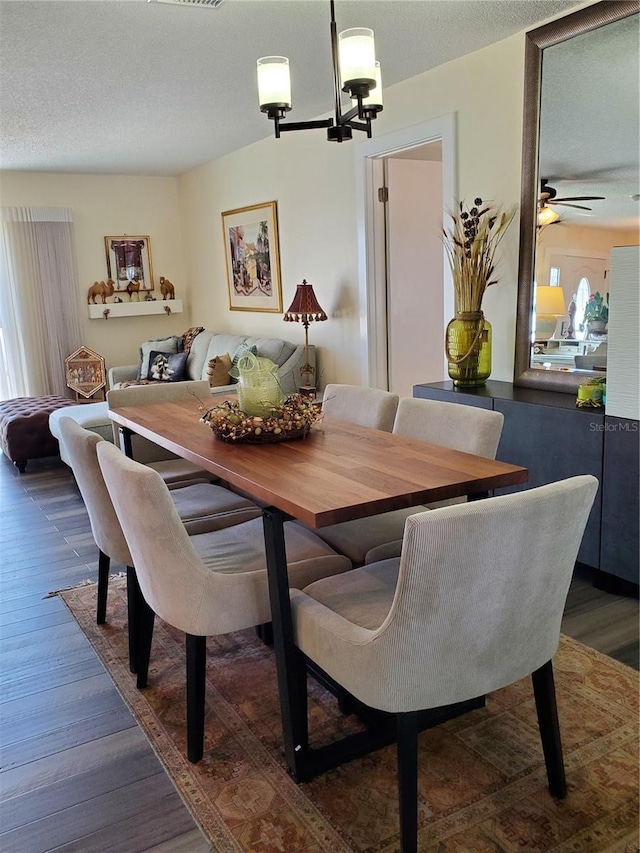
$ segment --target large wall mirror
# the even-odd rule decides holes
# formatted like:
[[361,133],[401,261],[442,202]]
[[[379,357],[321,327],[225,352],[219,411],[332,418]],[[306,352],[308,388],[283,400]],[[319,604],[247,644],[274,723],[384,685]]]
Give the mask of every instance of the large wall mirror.
[[589,6],[528,33],[526,42],[519,279],[514,384],[573,393],[578,385],[606,370],[608,345],[614,346],[607,324],[607,301],[616,299],[609,275],[612,248],[639,244],[640,213],[639,48],[640,0],[610,0]]

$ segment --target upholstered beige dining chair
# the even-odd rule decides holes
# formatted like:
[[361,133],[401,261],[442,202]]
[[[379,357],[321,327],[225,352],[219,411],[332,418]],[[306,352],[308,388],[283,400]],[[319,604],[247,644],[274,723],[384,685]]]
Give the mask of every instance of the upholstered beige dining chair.
[[[184,530],[166,485],[158,473],[126,457],[111,444],[104,442],[97,447],[99,463],[134,562],[142,596],[139,603],[138,687],[146,687],[154,614],[187,635],[187,725],[188,757],[191,762],[199,761],[203,753],[205,702],[206,637],[261,625],[271,620],[263,525],[261,518],[215,532],[189,537]],[[305,586],[317,579],[344,572],[351,568],[350,560],[334,551],[311,532],[288,521],[285,525],[285,540],[290,584]]]
[[599,482],[590,474],[514,494],[437,509],[407,518],[401,557],[371,564],[291,592],[295,642],[306,657],[366,706],[397,715],[398,765],[402,853],[415,853],[417,846],[417,712],[484,696],[531,674],[551,795],[564,798],[566,789],[551,660],[558,645],[561,619],[576,557]]
[[370,388],[341,384],[330,384],[325,387],[322,406],[323,415],[337,420],[346,421],[366,427],[383,430],[388,432],[392,430],[398,402],[398,396],[386,391]]
[[[208,381],[196,381],[168,382],[114,389],[107,391],[107,401],[109,409],[130,406],[141,406],[155,403],[172,402],[187,400],[193,403],[194,417],[199,418],[198,406],[202,403],[206,405],[210,398],[210,390]],[[216,481],[218,478],[189,461],[176,456],[143,437],[135,434],[131,438],[133,458],[148,465],[159,472],[167,484],[196,480]],[[122,445],[118,425],[113,424],[114,442],[118,447]]]
[[[98,573],[97,620],[99,625],[105,622],[109,575],[111,561],[127,567],[128,585],[135,586],[132,558],[102,476],[98,463],[96,447],[105,440],[97,434],[80,427],[72,418],[59,418],[59,428],[66,447],[70,465],[87,510],[94,539],[99,550]],[[260,509],[248,500],[222,487],[207,483],[196,483],[172,489],[170,493],[177,512],[188,533],[195,534],[222,528],[257,518],[261,515]],[[130,663],[135,671],[135,637],[130,632]]]
[[[424,399],[402,398],[399,402],[393,426],[393,433],[487,458],[495,459],[504,420],[502,413],[476,407]],[[465,497],[442,502],[393,511],[379,515],[332,525],[318,530],[318,534],[336,550],[348,556],[356,566],[400,555],[405,521],[410,516],[425,509],[465,502]]]

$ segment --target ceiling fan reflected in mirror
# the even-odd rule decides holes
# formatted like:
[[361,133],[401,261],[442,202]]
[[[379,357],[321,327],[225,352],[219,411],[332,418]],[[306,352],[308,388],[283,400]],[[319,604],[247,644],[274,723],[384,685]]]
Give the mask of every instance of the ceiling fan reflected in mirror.
[[599,196],[582,196],[564,197],[558,198],[556,189],[550,186],[547,182],[548,179],[542,178],[539,199],[539,206],[541,209],[550,205],[559,205],[576,209],[589,211],[593,209],[583,205],[574,204],[571,202],[580,201],[586,201],[605,200],[605,197]]

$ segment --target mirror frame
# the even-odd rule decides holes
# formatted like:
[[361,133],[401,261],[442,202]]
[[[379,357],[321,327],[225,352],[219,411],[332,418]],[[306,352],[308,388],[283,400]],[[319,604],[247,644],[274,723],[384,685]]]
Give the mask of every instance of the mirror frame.
[[575,394],[578,384],[595,373],[581,373],[579,379],[575,373],[534,368],[530,367],[531,349],[530,338],[535,264],[536,220],[538,193],[538,163],[542,65],[542,52],[546,48],[640,12],[640,0],[604,0],[528,32],[525,38],[524,100],[520,216],[518,291],[513,385]]

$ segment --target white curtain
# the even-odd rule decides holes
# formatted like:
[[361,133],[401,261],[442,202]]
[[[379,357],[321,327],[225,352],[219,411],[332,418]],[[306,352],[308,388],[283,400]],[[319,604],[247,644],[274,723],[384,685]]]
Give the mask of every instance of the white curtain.
[[0,399],[54,394],[67,395],[64,360],[82,344],[82,331],[79,306],[79,290],[71,210],[60,208],[1,208],[0,225]]

